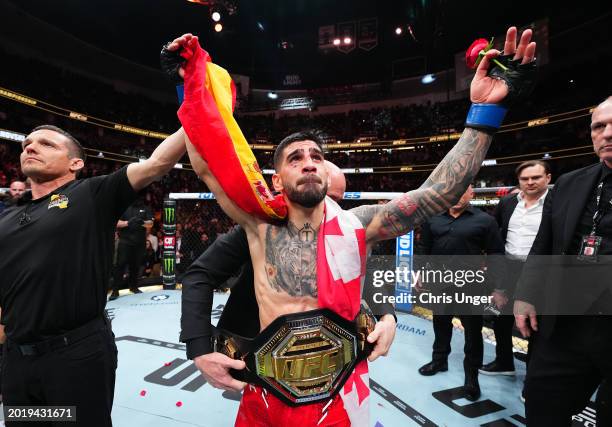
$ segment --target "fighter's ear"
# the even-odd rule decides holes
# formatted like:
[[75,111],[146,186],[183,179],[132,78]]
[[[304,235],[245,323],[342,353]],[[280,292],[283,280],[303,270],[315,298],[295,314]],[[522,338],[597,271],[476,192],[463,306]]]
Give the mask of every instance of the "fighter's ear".
[[282,192],[284,188],[282,182],[282,180],[279,174],[275,173],[272,176],[272,182],[274,190],[278,192]]

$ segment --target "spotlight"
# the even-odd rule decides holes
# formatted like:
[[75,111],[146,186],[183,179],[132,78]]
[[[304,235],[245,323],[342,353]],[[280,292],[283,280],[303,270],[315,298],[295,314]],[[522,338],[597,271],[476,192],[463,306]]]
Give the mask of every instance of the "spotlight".
[[418,42],[417,38],[416,37],[413,29],[411,25],[408,25],[408,30],[412,39],[416,42]]
[[260,31],[264,31],[265,29],[264,25],[262,24],[264,23],[258,22],[257,23],[257,27]]
[[349,37],[345,37],[343,41],[345,45],[346,44],[347,45],[351,43],[352,41],[353,40]]
[[220,32],[223,30],[223,25],[220,23],[216,23],[214,27],[215,31],[219,33]]
[[421,80],[422,84],[428,84],[433,83],[436,79],[436,78],[434,74],[427,74],[423,76]]
[[215,22],[219,22],[221,19],[221,14],[217,11],[216,11],[211,14],[211,15],[212,20]]
[[333,45],[335,46],[339,46],[341,44],[341,40],[339,38],[335,38],[333,41]]
[[401,27],[396,27],[395,32],[395,34],[399,36],[400,35],[401,35],[403,31]]
[[268,94],[267,95],[269,99],[276,100],[278,98],[278,94],[274,92],[268,92]]

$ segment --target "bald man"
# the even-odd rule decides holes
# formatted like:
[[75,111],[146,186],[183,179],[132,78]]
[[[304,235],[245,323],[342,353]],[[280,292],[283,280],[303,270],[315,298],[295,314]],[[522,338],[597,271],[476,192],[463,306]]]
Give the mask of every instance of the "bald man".
[[[253,270],[246,235],[242,227],[238,226],[233,230],[217,239],[189,268],[182,280],[182,294],[181,341],[186,343],[188,359],[192,359],[208,383],[217,388],[235,391],[241,389],[243,383],[233,378],[229,372],[229,368],[241,370],[245,362],[233,360],[220,353],[214,352],[211,343],[212,330],[211,317],[214,290],[223,287],[228,280],[240,272],[237,279],[231,289],[231,294],[219,320],[217,327],[244,337],[255,337],[260,331],[259,312],[254,289]],[[328,186],[327,195],[337,202],[342,200],[346,187],[346,180],[340,168],[329,161],[325,161],[328,177]],[[377,306],[379,317],[388,314],[395,315],[391,304]],[[391,342],[377,349],[382,354],[386,354]]]
[[25,182],[16,180],[11,182],[9,186],[9,190],[7,195],[3,201],[0,207],[0,212],[16,204],[19,199],[23,196],[27,188]]
[[334,201],[338,202],[342,200],[346,189],[346,180],[344,174],[340,168],[331,162],[326,160],[325,164],[328,174],[328,185],[327,196],[331,197]]
[[25,182],[16,180],[11,183],[9,187],[9,194],[11,198],[12,199],[16,201],[18,199],[22,197],[26,190],[26,186]]

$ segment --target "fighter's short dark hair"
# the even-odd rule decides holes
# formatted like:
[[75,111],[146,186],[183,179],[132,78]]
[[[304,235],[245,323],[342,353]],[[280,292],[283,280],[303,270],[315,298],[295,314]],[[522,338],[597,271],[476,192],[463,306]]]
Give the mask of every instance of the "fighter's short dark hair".
[[321,149],[322,153],[324,150],[323,148],[324,140],[320,132],[316,130],[306,130],[291,134],[283,139],[278,145],[275,150],[273,160],[275,169],[278,170],[278,167],[283,160],[282,156],[284,150],[289,144],[300,141],[312,141]]

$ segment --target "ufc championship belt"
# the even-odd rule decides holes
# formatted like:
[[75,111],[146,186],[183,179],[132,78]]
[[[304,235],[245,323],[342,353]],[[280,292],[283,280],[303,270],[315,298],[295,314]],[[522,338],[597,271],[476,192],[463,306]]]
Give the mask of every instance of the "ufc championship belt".
[[367,342],[366,337],[373,331],[375,323],[374,317],[362,310],[354,321],[350,322],[329,309],[318,309],[305,312],[285,315],[277,318],[253,339],[242,337],[222,329],[216,329],[213,344],[214,351],[220,352],[231,358],[243,360],[246,364],[245,370],[231,370],[232,376],[241,381],[260,385],[290,406],[313,403],[333,397],[342,387],[357,364],[371,353],[373,345]]

